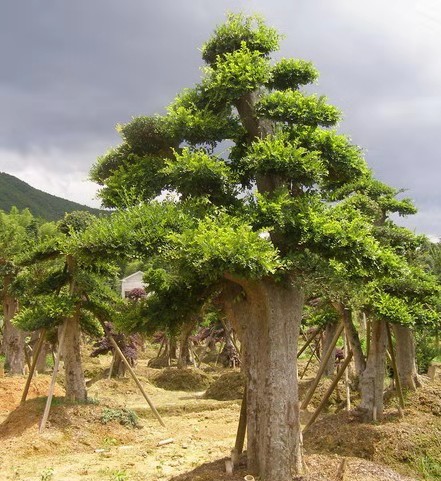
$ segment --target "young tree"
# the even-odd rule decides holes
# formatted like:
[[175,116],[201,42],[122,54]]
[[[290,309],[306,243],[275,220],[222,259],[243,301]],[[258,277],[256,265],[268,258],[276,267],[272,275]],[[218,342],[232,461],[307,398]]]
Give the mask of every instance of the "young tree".
[[[66,382],[66,397],[71,400],[84,401],[87,397],[84,374],[81,361],[80,344],[81,331],[97,336],[103,334],[95,312],[106,312],[107,318],[111,317],[112,309],[121,299],[112,289],[109,284],[113,279],[117,271],[110,262],[99,259],[82,258],[76,247],[82,231],[96,219],[90,214],[83,212],[74,212],[65,216],[64,220],[59,223],[59,236],[38,245],[22,260],[23,264],[29,266],[28,272],[23,272],[22,279],[23,308],[14,321],[21,327],[28,330],[58,328],[59,332],[59,339],[64,339],[61,347],[63,356]],[[36,279],[33,270],[38,266],[44,272]]]
[[[313,270],[317,257],[332,270],[350,269],[355,278],[374,272],[385,272],[400,261],[393,252],[381,247],[373,235],[373,226],[358,209],[328,203],[331,192],[369,172],[359,149],[331,128],[340,120],[340,112],[323,98],[301,92],[300,87],[316,80],[318,73],[309,62],[285,58],[273,64],[269,55],[278,49],[280,35],[260,18],[231,14],[203,47],[202,55],[207,64],[201,84],[180,94],[163,117],[140,117],[119,128],[124,143],[104,155],[93,168],[91,177],[103,185],[101,195],[105,205],[129,209],[114,216],[107,227],[102,223],[89,231],[89,251],[113,252],[124,244],[125,249],[158,256],[173,267],[173,276],[192,293],[196,285],[205,293],[215,288],[222,290],[221,302],[241,335],[247,384],[248,468],[263,480],[287,480],[302,470],[296,358],[296,350],[303,305],[304,273]],[[164,190],[175,192],[174,198],[162,203],[152,200]],[[216,155],[216,146],[227,139],[232,145]],[[156,292],[158,305],[164,306],[171,298]]]

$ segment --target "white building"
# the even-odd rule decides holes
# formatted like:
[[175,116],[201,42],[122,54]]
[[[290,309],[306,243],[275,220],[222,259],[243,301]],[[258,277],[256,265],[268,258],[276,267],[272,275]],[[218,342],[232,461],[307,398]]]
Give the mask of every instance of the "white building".
[[138,271],[121,280],[121,294],[123,298],[126,298],[131,290],[135,288],[141,288],[145,289],[146,285],[143,281],[144,272]]

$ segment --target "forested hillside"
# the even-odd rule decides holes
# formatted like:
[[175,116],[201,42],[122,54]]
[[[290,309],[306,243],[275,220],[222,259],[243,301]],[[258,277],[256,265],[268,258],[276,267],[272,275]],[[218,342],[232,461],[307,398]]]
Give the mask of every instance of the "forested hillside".
[[17,178],[6,173],[0,172],[0,210],[9,211],[13,205],[20,210],[27,208],[31,211],[33,215],[49,220],[57,220],[63,217],[66,212],[70,212],[78,210],[85,210],[95,214],[99,214],[103,212],[98,209],[94,209],[62,198],[52,195],[34,188]]

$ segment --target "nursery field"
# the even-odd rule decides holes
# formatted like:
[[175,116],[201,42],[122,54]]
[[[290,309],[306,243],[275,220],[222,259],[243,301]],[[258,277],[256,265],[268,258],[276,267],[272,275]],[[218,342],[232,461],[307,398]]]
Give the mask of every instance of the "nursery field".
[[[0,427],[2,480],[39,481],[142,481],[181,481],[242,480],[248,472],[243,458],[231,476],[225,473],[225,461],[234,445],[240,408],[241,388],[227,380],[224,388],[227,400],[208,399],[202,390],[195,391],[202,377],[212,383],[228,370],[207,365],[203,372],[190,369],[186,379],[196,380],[192,391],[173,390],[173,382],[180,386],[180,380],[174,368],[163,370],[148,368],[146,360],[139,361],[136,370],[148,395],[156,406],[166,426],[160,426],[133,381],[128,378],[96,380],[108,361],[105,357],[88,366],[92,384],[88,390],[90,402],[86,404],[66,404],[63,397],[62,376],[57,387],[48,425],[43,433],[39,434],[38,427],[43,411],[50,379],[49,375],[40,375],[33,380],[28,400],[20,406],[20,398],[26,377],[0,377]],[[380,424],[360,424],[354,416],[344,410],[344,388],[332,397],[326,413],[321,415],[304,437],[305,461],[307,469],[305,480],[358,480],[365,481],[425,479],[435,480],[440,473],[441,445],[441,379],[426,379],[424,385],[417,393],[408,396],[403,419],[398,414],[395,398],[389,401],[384,422]],[[302,413],[302,423],[306,422],[325,389],[322,384],[313,399],[308,412]],[[173,379],[164,390],[155,385],[159,377]],[[312,378],[301,380],[301,395],[305,391]]]

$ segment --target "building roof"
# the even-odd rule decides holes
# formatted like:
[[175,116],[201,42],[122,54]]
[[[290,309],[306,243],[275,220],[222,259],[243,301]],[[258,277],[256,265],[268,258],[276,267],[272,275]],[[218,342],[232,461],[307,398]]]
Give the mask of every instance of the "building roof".
[[143,277],[144,273],[143,271],[138,271],[122,279],[122,283],[123,282],[132,278],[133,277],[134,277],[140,274],[141,274]]

